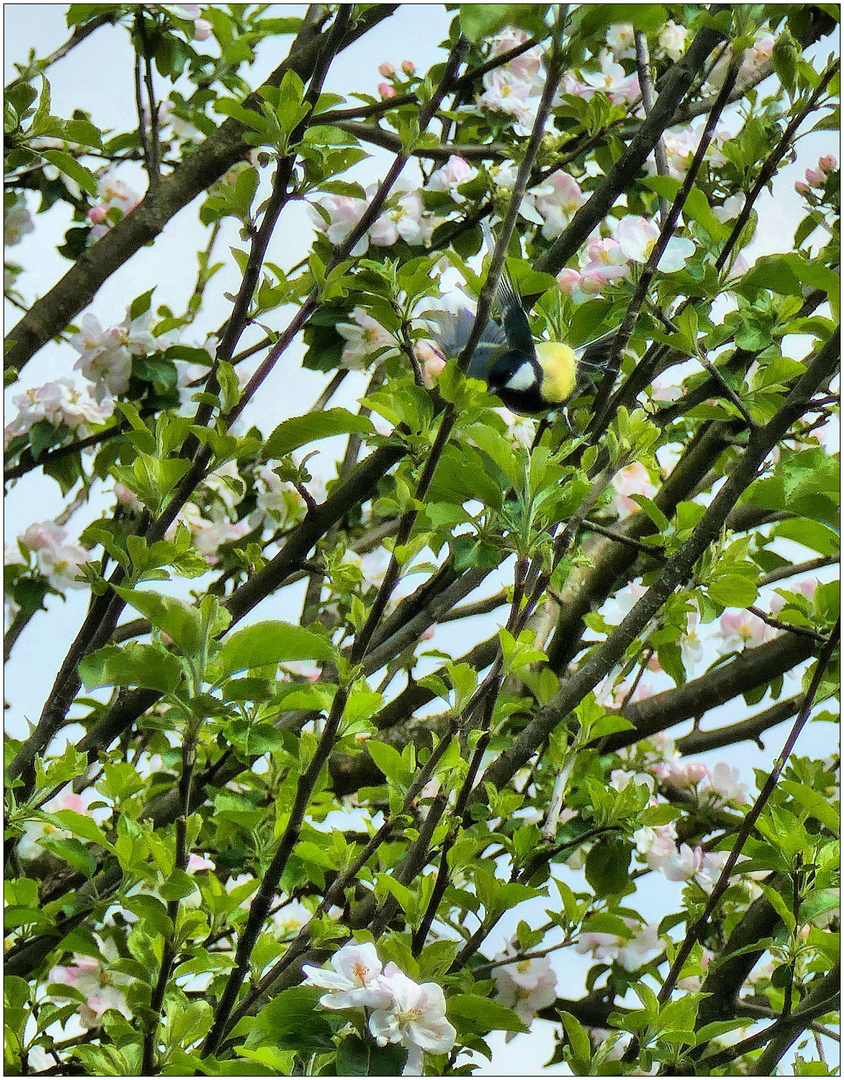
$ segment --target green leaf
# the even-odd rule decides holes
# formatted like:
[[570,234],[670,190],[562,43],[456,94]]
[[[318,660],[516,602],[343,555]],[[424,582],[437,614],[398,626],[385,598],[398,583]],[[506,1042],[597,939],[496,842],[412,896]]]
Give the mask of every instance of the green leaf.
[[61,821],[62,826],[77,836],[93,842],[111,850],[112,846],[101,829],[91,817],[69,809],[57,811],[51,815]]
[[463,1031],[473,1031],[481,1033],[497,1030],[526,1033],[529,1029],[514,1011],[489,998],[473,994],[457,994],[449,998],[447,1004],[447,1012],[450,1019]]
[[238,671],[287,662],[309,659],[328,661],[334,658],[335,650],[331,643],[322,635],[312,630],[279,621],[267,621],[252,625],[229,635],[215,660],[223,676],[227,677]]
[[255,1016],[250,1039],[260,1043],[267,1042],[284,1049],[293,1049],[308,1053],[334,1049],[333,1030],[327,1012],[318,1006],[318,999],[325,991],[316,987],[297,986],[282,991]]
[[335,408],[325,411],[292,418],[281,423],[270,435],[265,445],[265,453],[268,458],[281,458],[299,448],[312,442],[336,435],[349,434],[373,435],[376,429],[369,418],[356,415],[343,408]]
[[93,196],[98,195],[98,190],[96,178],[74,158],[66,152],[57,150],[41,150],[41,155],[62,172],[78,183],[83,189]]
[[755,603],[758,595],[757,585],[750,578],[735,574],[726,574],[709,583],[708,592],[711,599],[727,608],[746,608]]
[[618,895],[625,891],[630,881],[628,870],[632,854],[631,847],[624,841],[619,839],[599,840],[589,852],[585,866],[585,876],[598,897]]
[[87,689],[103,686],[140,686],[166,693],[176,689],[182,678],[183,672],[177,657],[154,645],[142,644],[131,644],[123,647],[106,646],[86,656],[79,664],[79,674]]
[[167,634],[179,647],[185,655],[191,656],[197,653],[202,643],[202,627],[200,613],[194,608],[174,598],[147,590],[135,590],[118,586],[114,589],[124,600],[147,618],[155,628]]
[[374,740],[368,740],[365,744],[367,750],[375,764],[387,779],[399,784],[408,782],[408,767],[401,754],[393,747],[388,744]]

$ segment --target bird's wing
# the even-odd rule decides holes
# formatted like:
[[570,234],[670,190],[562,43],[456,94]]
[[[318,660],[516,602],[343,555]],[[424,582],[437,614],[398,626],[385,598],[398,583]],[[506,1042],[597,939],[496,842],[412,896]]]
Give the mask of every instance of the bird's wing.
[[[500,312],[509,348],[525,353],[532,358],[535,356],[534,341],[529,321],[510,275],[505,267],[502,271],[496,290],[496,302]],[[494,236],[488,224],[485,220],[481,225],[482,231],[490,256],[494,254],[495,244]]]
[[617,331],[613,330],[577,348],[575,354],[579,367],[583,368],[586,373],[599,374],[607,369]]
[[[443,311],[432,313],[426,320],[438,347],[446,359],[458,357],[468,341],[475,319],[474,314],[465,308],[456,313]],[[467,371],[468,377],[486,380],[494,359],[501,351],[502,346],[507,345],[507,337],[504,328],[489,319],[473,352]]]

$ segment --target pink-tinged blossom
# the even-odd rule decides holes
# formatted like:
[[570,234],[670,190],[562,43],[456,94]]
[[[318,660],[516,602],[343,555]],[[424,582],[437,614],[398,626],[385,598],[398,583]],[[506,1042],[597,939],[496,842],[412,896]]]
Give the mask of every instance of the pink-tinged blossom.
[[[514,1010],[525,1025],[529,1026],[535,1015],[542,1009],[553,1005],[556,1000],[557,977],[547,956],[529,959],[515,959],[510,963],[495,968],[493,974],[496,984],[496,997],[503,1005]],[[512,943],[498,959],[517,955]]]
[[432,982],[419,984],[412,980],[391,961],[376,981],[382,999],[376,1003],[369,1021],[369,1028],[378,1045],[383,1046],[389,1043],[400,1044],[408,1050],[408,1056],[402,1075],[423,1075],[424,1053],[446,1053],[454,1046],[456,1031],[446,1018],[446,1003],[442,987]]
[[689,612],[687,619],[687,626],[686,633],[681,636],[680,643],[681,657],[684,669],[687,675],[691,675],[703,657],[703,644],[697,632],[699,616],[696,612]]
[[396,72],[394,65],[388,62],[382,62],[378,68],[378,72],[385,78],[392,78],[395,76]]
[[380,363],[389,356],[397,355],[398,351],[395,347],[395,338],[362,307],[355,307],[351,314],[352,322],[336,324],[336,329],[346,342],[342,352],[342,365],[352,370],[362,370],[370,363]]
[[644,827],[634,832],[633,839],[640,855],[645,856],[645,860],[651,870],[659,870],[667,859],[672,858],[676,852],[675,827],[673,822],[663,826],[651,827]]
[[414,62],[408,59],[406,59],[401,62],[401,69],[404,74],[411,77],[415,72],[416,68]]
[[[761,67],[771,59],[774,43],[774,37],[768,33],[762,33],[757,37],[752,46],[743,52],[736,80],[738,86],[754,78]],[[719,56],[706,78],[707,84],[716,89],[720,89],[724,82],[729,68],[733,50],[728,46],[721,51]]]
[[655,786],[653,777],[646,774],[632,772],[620,769],[616,769],[611,772],[610,777],[610,786],[619,792],[623,791],[628,787],[631,782],[635,785],[644,784],[652,794]]
[[401,194],[393,201],[393,205],[379,216],[369,231],[369,239],[374,246],[391,246],[401,239],[412,246],[429,244],[439,218],[425,213],[423,201],[419,192],[408,191]]
[[485,92],[478,100],[477,107],[483,110],[513,116],[516,122],[514,127],[517,134],[524,135],[530,134],[535,116],[535,103],[529,104],[532,91],[532,84],[516,77],[503,68],[497,68],[484,74],[483,81]]
[[675,760],[674,761],[654,763],[651,767],[652,773],[665,785],[680,791],[693,789],[707,777],[708,769],[705,763]]
[[[633,215],[626,215],[618,222],[617,233],[617,240],[625,257],[639,264],[645,264],[650,257],[659,236],[659,229],[653,221]],[[695,245],[690,239],[671,237],[657,267],[664,273],[671,273],[682,269],[687,261],[695,252]]]
[[604,48],[599,55],[601,68],[599,72],[591,71],[581,71],[582,92],[578,95],[588,99],[598,92],[604,92],[613,104],[625,104],[640,98],[640,88],[637,74],[628,76],[621,65],[614,60],[610,51]]
[[465,202],[465,197],[457,191],[457,187],[470,181],[477,175],[477,170],[463,158],[457,155],[451,155],[446,163],[432,174],[427,185],[427,191],[440,191],[448,193],[452,200],[457,203]]
[[378,92],[382,99],[389,99],[396,96],[396,90],[392,85],[386,82],[378,83]]
[[52,521],[46,521],[28,526],[21,536],[20,541],[35,554],[36,569],[48,582],[51,587],[58,591],[68,588],[86,588],[85,582],[76,580],[81,566],[90,560],[89,552],[78,544],[68,540],[67,531]]
[[658,36],[658,44],[660,51],[675,63],[684,55],[688,33],[688,28],[675,24],[672,20],[668,20]]
[[794,187],[795,190],[799,195],[804,196],[808,195],[810,191],[809,185],[805,181],[799,180],[795,182]]
[[329,991],[319,999],[321,1006],[331,1010],[339,1010],[364,1006],[373,1007],[389,1000],[389,993],[382,988],[379,981],[382,971],[382,965],[373,943],[352,943],[345,945],[331,957],[328,968],[320,968],[310,965],[303,965],[302,970],[306,975],[305,983]]
[[102,423],[112,415],[113,403],[109,400],[102,405],[77,389],[68,378],[61,378],[37,388],[29,389],[13,398],[13,403],[18,409],[18,413],[5,428],[6,446],[12,438],[28,433],[32,427],[44,420],[56,428],[66,425],[73,433],[82,436],[90,433],[90,425]]
[[[539,46],[534,46],[506,64],[506,70],[514,77],[532,85],[536,93],[541,92],[541,86],[537,85],[537,81],[542,69],[542,51]],[[499,56],[525,43],[528,39],[528,35],[525,30],[508,26],[504,31],[491,39],[490,58]]]
[[569,297],[577,304],[582,303],[589,298],[589,294],[584,291],[582,285],[582,276],[578,271],[573,268],[565,267],[557,276],[556,280],[561,293],[565,296]]
[[115,396],[124,393],[129,387],[133,356],[145,356],[157,350],[160,345],[148,330],[152,312],[147,311],[133,321],[128,314],[123,323],[109,329],[104,329],[94,315],[85,315],[81,321],[81,332],[71,335],[68,342],[80,355],[74,366],[79,371],[94,384],[95,397],[101,402],[109,393]]
[[4,244],[8,247],[18,245],[24,236],[34,231],[34,225],[23,195],[19,195],[11,205],[4,211]]
[[[50,970],[48,980],[57,987],[68,986],[81,993],[86,1000],[78,1006],[79,1022],[88,1030],[99,1028],[102,1024],[105,1011],[113,1008],[129,1019],[133,1014],[127,1004],[124,989],[130,981],[129,977],[121,973],[110,972],[101,960],[76,953],[70,964],[55,966]],[[114,953],[113,959],[117,959],[116,951],[110,942],[102,947],[103,953]],[[57,997],[63,997],[59,988],[54,991]]]
[[648,471],[641,462],[635,462],[618,471],[613,478],[612,485],[616,493],[615,506],[620,517],[626,517],[640,510],[638,504],[631,498],[635,493],[652,499],[657,490],[652,482]]
[[[358,223],[366,209],[367,203],[364,199],[339,195],[328,195],[318,199],[317,204],[328,216],[327,221],[315,207],[309,207],[310,214],[317,228],[324,232],[331,244],[335,246],[342,244]],[[349,253],[354,257],[366,253],[368,243],[368,236],[364,235]]]
[[[34,859],[43,854],[45,849],[40,844],[45,839],[71,839],[72,833],[50,822],[38,820],[32,820],[25,823],[23,832],[18,841],[16,850],[19,857],[24,860]],[[61,810],[71,810],[79,814],[88,815],[87,806],[83,798],[67,788],[42,806],[44,813],[54,814]]]
[[815,168],[808,168],[805,173],[806,180],[810,187],[817,188],[821,188],[824,186],[826,179],[826,175],[822,170]]
[[694,880],[706,894],[710,893],[719,879],[729,857],[729,851],[711,853],[703,853],[700,870],[695,874]]
[[693,849],[687,844],[683,843],[677,851],[660,861],[659,869],[668,880],[675,881],[688,881],[694,878],[701,869],[703,862],[703,850],[698,846]]
[[584,955],[590,952],[595,960],[602,960],[613,956],[620,940],[617,935],[597,932],[585,932],[580,935],[575,946],[575,952]]
[[606,44],[617,59],[635,58],[636,53],[635,42],[635,34],[633,25],[628,23],[615,23],[608,28],[605,38]]
[[594,237],[587,242],[585,249],[580,258],[581,264],[579,288],[587,295],[593,296],[602,292],[608,283],[627,277],[630,271],[630,265],[620,245],[615,239]]
[[108,219],[109,210],[116,209],[124,216],[132,212],[141,201],[141,196],[134,191],[123,181],[115,177],[112,172],[108,172],[98,180],[97,186],[100,202],[89,210],[89,219],[95,223],[90,233],[92,237],[99,238],[109,230],[110,226]]
[[419,363],[426,388],[431,389],[436,383],[446,364],[446,360],[441,353],[432,343],[425,341],[416,341],[414,345],[414,352]]
[[836,170],[838,166],[837,160],[834,155],[828,154],[820,157],[818,163],[818,168],[825,173],[830,173]]
[[651,958],[661,951],[663,944],[658,933],[658,927],[655,922],[641,926],[630,940],[621,943],[618,949],[616,958],[618,963],[628,972],[636,971]]
[[719,648],[719,652],[726,653],[739,649],[756,647],[776,637],[777,631],[752,612],[744,609],[740,610],[731,609],[724,612],[720,620],[720,631],[723,643]]
[[554,239],[562,233],[574,213],[583,202],[583,194],[577,181],[569,174],[562,170],[557,170],[546,179],[542,186],[534,190],[534,206],[543,219],[542,235],[547,239]]
[[194,852],[189,856],[188,863],[186,868],[188,873],[195,873],[201,871],[215,869],[215,863],[211,860]]
[[716,806],[720,806],[729,801],[746,802],[747,786],[740,781],[738,769],[723,761],[717,763],[707,770],[707,774],[703,779],[699,790],[708,797],[710,802]]
[[[808,578],[800,581],[791,583],[788,591],[800,593],[809,600],[813,602],[818,583],[817,579],[813,578]],[[771,598],[769,604],[769,610],[772,615],[778,614],[789,602],[788,598],[778,590]]]

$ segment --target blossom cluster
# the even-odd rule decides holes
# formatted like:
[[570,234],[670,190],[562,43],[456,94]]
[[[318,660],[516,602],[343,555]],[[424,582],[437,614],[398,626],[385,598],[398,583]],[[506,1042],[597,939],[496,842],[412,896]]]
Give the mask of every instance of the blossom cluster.
[[86,999],[80,1004],[78,1015],[81,1024],[88,1030],[101,1028],[106,1010],[113,1009],[130,1019],[133,1014],[126,1001],[125,988],[131,980],[127,975],[109,970],[108,961],[118,960],[117,948],[110,937],[104,941],[97,940],[100,951],[106,961],[75,952],[71,964],[54,966],[49,973],[49,979],[56,997],[62,997],[61,987],[70,987]]
[[163,338],[155,338],[149,329],[152,314],[150,310],[133,319],[129,313],[124,320],[115,327],[103,328],[97,318],[90,313],[82,317],[80,331],[68,338],[71,345],[80,355],[73,367],[94,384],[94,396],[99,403],[109,395],[117,396],[128,391],[132,370],[133,357],[143,357],[167,348],[170,342]]
[[493,973],[496,984],[496,997],[501,1003],[515,1012],[527,1027],[539,1011],[554,1004],[556,997],[557,976],[552,967],[548,957],[535,957],[518,959],[518,949],[512,941],[501,955],[495,957],[496,961],[513,957],[511,962],[497,965]]
[[608,933],[588,931],[580,934],[574,950],[581,955],[591,954],[595,960],[614,959],[627,971],[634,972],[661,951],[663,944],[658,932],[657,924],[639,924],[629,918],[624,920],[632,932],[629,937]]
[[805,173],[805,181],[797,181],[794,186],[797,193],[806,196],[810,194],[811,189],[824,190],[826,183],[827,177],[838,168],[838,162],[834,155],[827,154],[820,157],[815,168],[808,168]]
[[63,377],[36,388],[31,388],[13,398],[12,402],[18,409],[17,415],[6,425],[4,432],[6,448],[15,437],[27,434],[35,425],[45,421],[57,429],[64,425],[74,434],[81,436],[89,434],[92,426],[102,423],[112,415],[113,410],[112,401],[98,402],[76,388],[69,379]]
[[[35,568],[54,590],[61,591],[66,588],[85,588],[85,582],[77,580],[81,566],[90,560],[89,552],[77,543],[70,540],[66,530],[51,520],[29,525],[20,536],[18,544],[34,554]],[[18,549],[6,548],[5,565],[24,564],[24,560]]]
[[200,42],[207,40],[214,28],[208,20],[201,18],[201,4],[178,4],[162,5],[150,5],[180,20],[193,23],[193,39]]
[[432,982],[420,984],[409,978],[393,961],[382,966],[374,944],[368,942],[361,944],[346,944],[333,955],[328,969],[303,964],[306,983],[329,991],[320,997],[320,1004],[327,1009],[342,1010],[362,1007],[370,1009],[369,1028],[378,1045],[399,1044],[409,1051],[402,1075],[423,1075],[424,1052],[446,1053],[453,1047],[457,1032],[446,1018],[446,1004],[442,987]]
[[109,172],[98,179],[97,184],[99,200],[87,213],[92,225],[90,234],[92,238],[97,239],[106,234],[114,223],[132,212],[141,201],[141,196],[135,192],[122,180],[115,177]]

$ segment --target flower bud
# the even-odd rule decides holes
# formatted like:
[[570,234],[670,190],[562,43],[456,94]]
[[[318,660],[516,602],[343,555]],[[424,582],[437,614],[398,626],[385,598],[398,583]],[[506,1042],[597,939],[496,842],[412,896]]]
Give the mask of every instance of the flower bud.
[[795,182],[794,188],[797,193],[803,196],[808,195],[810,190],[809,185],[804,181],[800,180]]
[[832,173],[837,167],[837,159],[832,154],[828,154],[821,157],[818,162],[818,168],[825,173]]
[[807,169],[805,174],[806,180],[811,187],[823,187],[825,180],[825,173],[819,169]]
[[414,74],[416,69],[414,63],[410,60],[407,59],[401,62],[401,69],[403,73],[409,76]]
[[378,66],[378,71],[384,78],[392,78],[395,74],[395,66],[388,62],[384,62]]
[[396,93],[395,88],[385,82],[379,84],[378,91],[382,98],[387,99],[395,97]]

